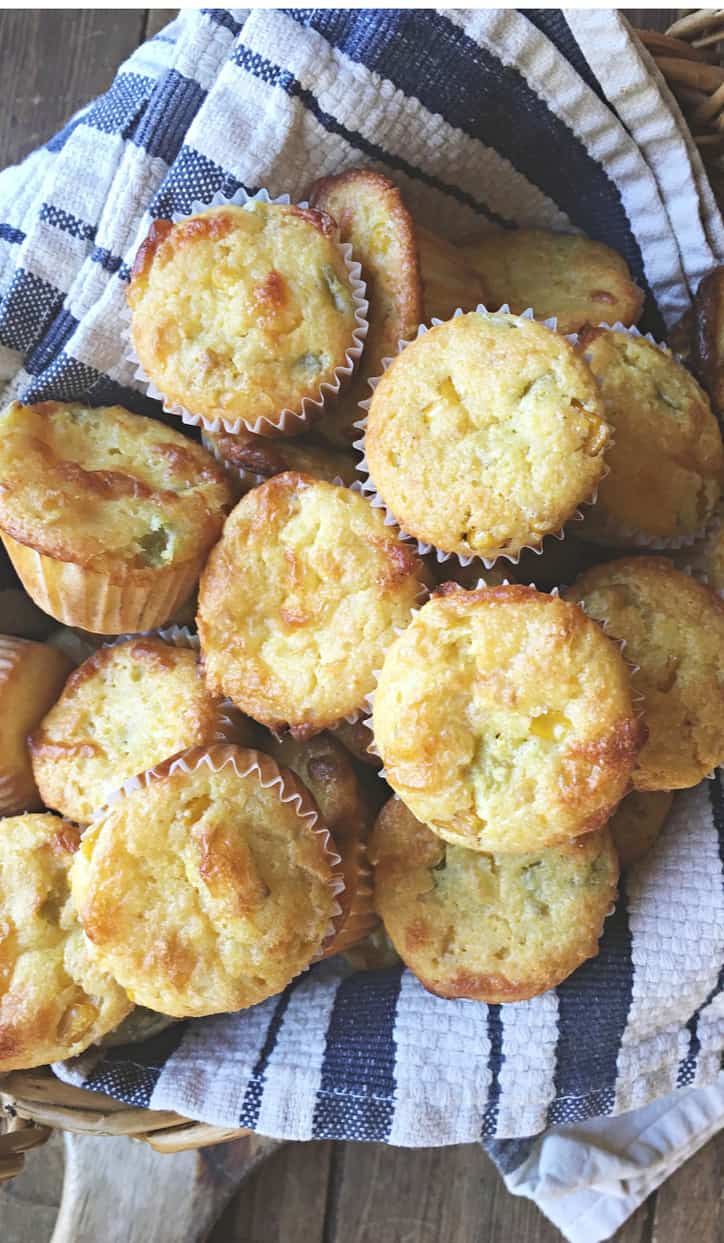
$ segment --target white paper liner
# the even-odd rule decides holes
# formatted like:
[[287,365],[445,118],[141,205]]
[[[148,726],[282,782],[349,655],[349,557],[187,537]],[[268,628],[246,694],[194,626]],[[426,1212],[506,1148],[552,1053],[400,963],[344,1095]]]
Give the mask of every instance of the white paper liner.
[[236,465],[225,458],[220,452],[214,440],[203,429],[201,435],[202,444],[221,466],[234,483],[239,484],[240,494],[244,495],[249,491],[265,482],[268,476],[249,471],[245,468]]
[[[606,528],[599,533],[586,533],[582,536],[587,542],[605,546],[619,547],[615,541],[621,540],[622,549],[633,547],[645,548],[653,550],[677,550],[687,547],[707,536],[712,526],[711,520],[697,531],[681,536],[665,537],[649,535],[614,519],[605,513]],[[618,321],[612,324],[602,322],[591,327],[639,338],[646,341],[684,368],[684,362],[664,343],[657,341],[651,333],[643,333],[634,325],[627,326]],[[586,515],[578,513],[576,519],[583,519]]]
[[311,961],[316,961],[322,957],[327,946],[336,935],[342,911],[338,898],[345,888],[341,872],[341,858],[337,851],[330,831],[322,820],[304,785],[290,769],[282,771],[271,757],[259,751],[222,742],[206,747],[195,747],[125,781],[122,786],[108,797],[106,804],[93,815],[86,832],[98,823],[120,801],[139,789],[148,787],[154,782],[179,772],[190,774],[204,766],[214,773],[230,765],[240,780],[254,774],[263,789],[277,789],[280,802],[286,805],[292,804],[296,814],[309,830],[319,837],[323,852],[332,871],[329,885],[334,900],[330,922],[323,935],[319,949]]
[[[361,276],[361,265],[353,259],[351,244],[336,242],[346,266],[355,310],[354,315],[356,326],[352,332],[352,344],[345,350],[345,363],[335,369],[333,381],[321,384],[319,398],[304,398],[299,410],[284,408],[273,418],[261,416],[253,420],[239,418],[232,420],[219,417],[212,419],[194,413],[178,402],[168,401],[145,371],[135,352],[132,340],[130,307],[126,305],[123,315],[126,339],[125,358],[135,369],[135,379],[141,382],[148,396],[160,402],[166,412],[180,417],[185,424],[202,427],[213,433],[224,431],[235,435],[244,427],[252,433],[263,436],[295,435],[308,427],[322,411],[328,399],[338,395],[344,382],[351,377],[361,356],[368,330],[366,286]],[[233,205],[242,207],[251,202],[290,205],[289,194],[272,197],[264,187],[251,196],[242,187],[230,197],[218,190],[209,202],[193,201],[190,212],[174,212],[170,218],[175,224],[189,217],[216,207]],[[306,201],[296,205],[303,209],[309,208]]]
[[[481,561],[485,569],[490,569],[501,559],[517,565],[523,552],[527,550],[539,555],[544,551],[543,544],[546,538],[565,539],[565,525],[557,531],[546,533],[537,545],[524,545],[515,554],[501,553],[489,559],[479,554],[467,556],[454,552],[446,552],[432,545],[423,542],[404,530],[377,490],[371,477],[365,451],[365,437],[367,422],[367,415],[371,402],[369,398],[358,403],[365,416],[353,425],[363,433],[353,446],[362,456],[357,468],[364,477],[361,484],[373,507],[383,509],[385,514],[385,524],[397,527],[402,539],[414,542],[422,556],[433,552],[439,565],[454,557],[463,568],[468,566],[475,560]],[[414,338],[398,341],[398,354],[382,359],[382,372],[368,381],[373,392],[386,370],[405,348],[424,335],[432,328],[447,322],[433,317],[429,324],[420,323]],[[536,321],[533,308],[529,307],[520,315],[514,318],[533,320],[557,333],[557,320],[555,316]],[[511,314],[509,305],[505,303],[492,312],[481,303],[474,309],[475,313],[490,315]],[[588,506],[594,505],[597,499],[598,484],[590,496],[579,504]],[[578,343],[578,333],[561,334],[572,346]],[[567,521],[582,520],[584,515],[578,507]],[[470,313],[458,307],[450,318],[454,319]],[[605,478],[609,469],[605,465],[601,478]]]

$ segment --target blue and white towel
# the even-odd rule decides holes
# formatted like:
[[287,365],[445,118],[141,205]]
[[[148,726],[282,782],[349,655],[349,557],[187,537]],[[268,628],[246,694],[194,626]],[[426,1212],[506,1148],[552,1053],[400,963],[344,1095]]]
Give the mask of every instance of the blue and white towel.
[[[108,93],[81,111],[41,150],[0,175],[0,369],[11,390],[27,400],[86,397],[153,413],[123,356],[119,328],[131,262],[151,220],[239,186],[301,196],[313,178],[365,162],[395,178],[419,219],[455,239],[478,228],[524,224],[585,231],[622,252],[646,294],[645,327],[660,336],[679,318],[703,274],[724,258],[724,226],[683,121],[649,58],[614,11],[298,10],[188,11],[126,61]],[[724,1045],[724,793],[719,777],[676,797],[673,814],[655,852],[627,876],[615,913],[606,922],[600,955],[557,989],[531,1001],[502,1007],[436,999],[400,969],[353,976],[336,960],[318,965],[278,996],[246,1012],[178,1025],[146,1045],[88,1055],[56,1069],[59,1076],[134,1103],[281,1137],[367,1139],[414,1146],[533,1135],[547,1126],[628,1111],[684,1085],[710,1085],[719,1073]]]

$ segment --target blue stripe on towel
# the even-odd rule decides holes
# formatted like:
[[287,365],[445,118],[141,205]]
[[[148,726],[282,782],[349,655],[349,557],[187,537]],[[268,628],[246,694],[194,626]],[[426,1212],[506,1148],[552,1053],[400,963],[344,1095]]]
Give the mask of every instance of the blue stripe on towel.
[[257,1123],[263,1095],[266,1070],[277,1040],[279,1032],[295,983],[291,982],[278,999],[270,1019],[265,1039],[247,1087],[239,1118],[239,1127],[254,1129]]
[[489,1005],[487,1017],[488,1038],[490,1043],[490,1051],[488,1060],[492,1078],[488,1093],[488,1101],[483,1119],[481,1134],[482,1139],[495,1136],[497,1128],[501,1088],[499,1076],[504,1059],[503,1048],[503,1028],[500,1005]]
[[155,1037],[142,1043],[123,1046],[109,1050],[103,1061],[84,1083],[84,1087],[91,1091],[104,1092],[135,1107],[148,1107],[155,1087],[166,1063],[177,1049],[185,1033],[185,1023],[181,1022],[168,1028]]

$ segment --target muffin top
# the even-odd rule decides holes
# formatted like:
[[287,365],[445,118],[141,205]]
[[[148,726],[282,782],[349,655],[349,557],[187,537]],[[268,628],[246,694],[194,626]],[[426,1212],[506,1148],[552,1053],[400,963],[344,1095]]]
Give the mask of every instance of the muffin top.
[[642,338],[599,328],[584,331],[580,343],[601,386],[605,414],[613,428],[613,443],[607,455],[610,473],[601,482],[597,503],[587,514],[576,534],[602,543],[631,544],[631,531],[648,537],[670,539],[695,534],[710,520],[719,499],[724,465],[724,448],[719,428],[706,394],[689,372],[669,354]]
[[39,814],[0,819],[0,1071],[26,1069],[77,1055],[124,1019],[132,1007],[124,990],[90,958],[70,897],[68,871],[80,841],[78,829],[53,814]]
[[490,291],[490,307],[508,303],[512,311],[519,314],[531,306],[539,319],[556,316],[560,333],[576,332],[586,324],[611,323],[635,324],[643,309],[643,293],[634,283],[624,259],[605,245],[582,236],[550,232],[538,229],[498,230],[461,247],[465,259],[481,272]]
[[129,991],[137,1003],[176,1017],[197,1016],[246,1008],[276,993],[308,965],[321,946],[335,910],[332,863],[312,800],[291,772],[280,772],[270,758],[238,747],[218,746],[186,753],[182,760],[160,766],[106,809],[86,832],[71,875],[73,897],[94,955]]
[[493,1003],[524,1000],[554,987],[586,959],[596,954],[604,919],[617,895],[618,864],[610,835],[606,829],[558,847],[537,853],[504,855],[478,852],[445,843],[396,799],[386,803],[377,820],[370,845],[375,877],[375,903],[390,938],[405,963],[430,991],[444,997],[467,998]]
[[708,586],[720,596],[724,597],[724,524],[722,520],[724,516],[724,505],[720,502],[716,521],[704,539],[682,549],[676,556],[677,564],[691,568],[696,575],[704,577]]
[[621,868],[625,869],[641,859],[651,850],[659,836],[671,809],[674,794],[670,791],[648,791],[632,790],[623,800],[610,822],[609,826]]
[[145,370],[167,398],[210,420],[275,420],[283,409],[299,410],[304,398],[319,398],[322,384],[334,382],[335,369],[345,365],[346,351],[354,344],[355,308],[346,264],[336,242],[336,224],[326,213],[288,205],[252,202],[243,207],[229,205],[212,208],[174,224],[166,220],[155,222],[136,259],[128,293],[135,350]]
[[643,730],[632,709],[628,671],[618,648],[578,607],[517,584],[468,592],[453,586],[426,603],[388,650],[374,696],[373,731],[389,783],[416,816],[450,842],[483,851],[527,852],[560,843],[603,826],[627,788]]
[[634,786],[643,790],[685,789],[697,784],[724,759],[724,603],[706,587],[674,568],[667,558],[630,557],[597,566],[584,573],[570,588],[569,597],[582,603],[589,615],[607,623],[608,633],[626,642],[626,658],[639,667],[632,673],[632,687],[642,693],[648,740],[639,754],[633,777]]
[[381,512],[355,491],[290,472],[276,476],[247,494],[233,511],[203,573],[200,587],[198,623],[208,683],[212,692],[226,695],[257,721],[273,728],[289,725],[298,735],[310,736],[361,708],[374,685],[374,674],[397,627],[406,625],[422,590],[422,565],[414,550],[385,525]]
[[76,822],[85,823],[127,779],[192,746],[218,741],[223,729],[220,702],[208,692],[195,650],[177,647],[156,636],[139,637],[97,650],[70,676],[60,697],[29,738],[34,774],[45,804]]
[[0,635],[0,815],[39,806],[41,802],[33,780],[26,736],[38,723],[56,699],[73,665],[66,655],[50,646],[12,636]]
[[220,460],[232,467],[267,478],[289,470],[299,471],[330,482],[340,480],[349,485],[358,478],[354,453],[350,446],[346,451],[305,435],[294,438],[274,438],[259,436],[243,428],[239,434],[204,432],[203,440]]
[[116,561],[143,571],[191,561],[203,555],[219,535],[232,492],[222,469],[203,448],[156,420],[136,415],[120,407],[91,408],[79,403],[46,402],[26,407],[13,401],[0,416],[0,530],[45,555],[111,574]]
[[526,545],[538,545],[547,533],[557,531],[592,492],[603,472],[608,432],[594,380],[588,368],[566,340],[540,324],[516,316],[472,312],[430,330],[398,354],[376,387],[369,412],[365,444],[370,475],[380,496],[407,532],[443,551],[492,559],[504,553],[514,556]]

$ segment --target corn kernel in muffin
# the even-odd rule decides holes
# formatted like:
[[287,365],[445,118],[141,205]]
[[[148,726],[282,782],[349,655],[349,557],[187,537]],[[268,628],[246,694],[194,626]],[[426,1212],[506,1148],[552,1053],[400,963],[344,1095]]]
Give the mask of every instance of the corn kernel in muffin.
[[448,841],[482,851],[525,852],[558,844],[603,826],[628,787],[643,731],[631,705],[628,671],[618,648],[578,607],[517,584],[468,592],[456,587],[444,588],[419,610],[408,627],[387,650],[374,698],[373,731],[389,783],[415,815]]
[[230,426],[241,420],[257,431],[260,417],[270,422],[263,430],[271,433],[284,409],[300,413],[305,399],[319,400],[323,385],[334,384],[337,369],[346,366],[346,353],[354,344],[355,304],[346,264],[338,247],[335,221],[320,211],[252,200],[243,207],[231,205],[214,207],[176,223],[156,221],[136,258],[128,294],[134,347],[144,369],[167,399],[210,421],[223,420]]
[[225,694],[248,715],[273,729],[287,725],[300,736],[310,736],[362,708],[396,627],[406,625],[422,590],[422,566],[415,552],[384,524],[382,514],[355,491],[291,472],[276,476],[247,494],[234,509],[204,571],[200,587],[198,624],[208,683],[213,693]]
[[52,647],[12,636],[0,635],[0,816],[41,807],[42,803],[33,775],[27,737],[59,695],[73,663],[61,652]]
[[30,814],[0,820],[0,1071],[26,1069],[77,1055],[123,1020],[132,1008],[125,990],[89,956],[84,936],[71,901],[68,872],[80,841],[78,829],[53,814]]
[[423,317],[422,293],[414,224],[397,187],[380,173],[362,167],[320,180],[311,188],[310,201],[313,206],[331,214],[338,223],[342,240],[352,245],[354,258],[361,263],[369,306],[368,314],[369,328],[360,364],[348,390],[329,405],[319,429],[320,436],[339,447],[348,446],[360,436],[354,425],[362,416],[358,403],[370,396],[368,380],[382,373],[382,359],[397,352],[399,340],[413,335]]
[[515,855],[481,853],[445,843],[396,799],[386,803],[376,823],[370,845],[375,877],[375,903],[395,948],[409,968],[431,992],[444,997],[461,997],[492,1003],[520,1001],[544,992],[561,982],[585,960],[596,955],[604,920],[615,898],[619,864],[607,829],[547,851]]
[[191,752],[156,769],[105,810],[85,834],[71,874],[72,894],[95,959],[115,976],[141,1005],[179,1018],[243,1009],[278,992],[312,960],[322,944],[336,910],[333,882],[337,858],[329,853],[312,799],[291,772],[280,773],[271,758],[237,747],[219,746]]
[[557,531],[593,491],[603,472],[608,433],[593,375],[568,342],[541,324],[513,316],[471,312],[432,329],[397,355],[373,392],[364,444],[370,475],[380,496],[407,532],[445,552],[493,559],[502,554],[516,556],[525,545],[539,545],[546,534]]
[[45,804],[78,823],[86,823],[124,781],[189,747],[212,743],[228,733],[229,721],[222,714],[220,700],[208,693],[195,649],[173,646],[157,636],[143,636],[97,650],[70,677],[61,696],[30,737],[34,775]]
[[208,550],[219,536],[232,493],[223,471],[203,448],[156,420],[138,416],[120,407],[91,408],[79,403],[46,402],[27,407],[13,401],[0,416],[0,534],[27,592],[43,609],[62,622],[95,633],[114,634],[147,629],[162,624],[191,593]]
[[626,643],[626,656],[637,668],[632,675],[632,686],[643,695],[643,705],[649,738],[640,753],[633,775],[634,786],[643,790],[669,790],[694,786],[724,760],[724,603],[706,587],[674,568],[665,557],[630,557],[595,567],[580,576],[568,594],[584,606],[589,615],[607,624],[608,632]]
[[487,305],[489,292],[482,276],[470,263],[467,257],[455,246],[418,224],[416,230],[423,295],[423,318],[427,324],[434,318],[448,320],[458,308],[467,311],[473,310],[480,304]]
[[625,797],[610,822],[610,829],[622,869],[626,869],[641,859],[651,850],[659,836],[668,816],[673,800],[673,794],[669,791],[647,791],[633,790]]
[[613,428],[613,443],[607,457],[610,472],[600,485],[597,504],[588,512],[576,533],[585,539],[624,546],[644,541],[691,538],[709,522],[719,500],[724,464],[724,448],[719,428],[705,393],[687,370],[671,356],[643,338],[604,329],[590,329],[581,336],[580,343],[601,386],[605,415]]
[[467,261],[482,275],[490,291],[490,305],[498,306],[507,303],[516,314],[532,306],[538,318],[556,316],[560,333],[576,332],[586,324],[611,323],[636,324],[643,308],[643,293],[635,284],[623,258],[604,244],[581,236],[549,232],[538,229],[497,230],[460,248]]

